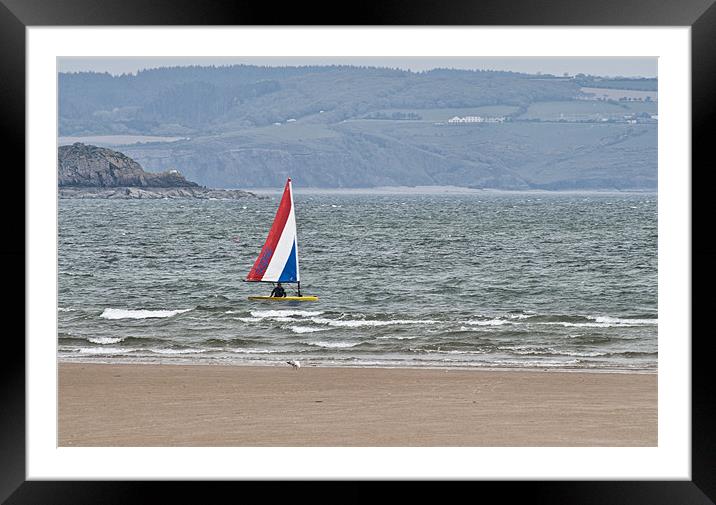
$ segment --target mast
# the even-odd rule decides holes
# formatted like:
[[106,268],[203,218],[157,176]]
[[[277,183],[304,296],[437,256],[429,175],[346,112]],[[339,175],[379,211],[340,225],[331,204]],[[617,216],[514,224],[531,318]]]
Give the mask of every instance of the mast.
[[291,208],[294,215],[294,219],[293,223],[294,229],[294,239],[295,261],[296,279],[299,296],[300,296],[300,273],[298,257],[298,249],[297,230],[295,216],[295,209],[293,195],[292,185],[292,181],[290,176],[287,181],[287,185],[289,189],[290,199]]

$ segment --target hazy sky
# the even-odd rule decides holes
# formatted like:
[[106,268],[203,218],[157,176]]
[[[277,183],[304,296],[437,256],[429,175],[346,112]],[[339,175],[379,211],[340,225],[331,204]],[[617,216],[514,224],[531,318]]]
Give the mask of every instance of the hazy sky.
[[504,70],[529,73],[540,72],[561,75],[566,72],[572,75],[581,73],[604,76],[657,77],[657,57],[651,57],[512,57],[255,57],[158,57],[61,57],[57,59],[59,72],[70,72],[85,71],[108,72],[115,75],[126,73],[134,73],[138,70],[165,66],[246,64],[276,66],[293,65],[317,65],[340,64],[387,67],[421,71],[439,67],[448,68]]

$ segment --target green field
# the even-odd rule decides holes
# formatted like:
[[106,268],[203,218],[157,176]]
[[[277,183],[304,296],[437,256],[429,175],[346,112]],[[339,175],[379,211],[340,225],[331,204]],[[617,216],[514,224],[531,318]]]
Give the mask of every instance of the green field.
[[653,90],[642,90],[620,89],[589,87],[580,88],[582,92],[592,94],[596,97],[600,97],[618,101],[621,98],[629,98],[635,100],[646,100],[647,98],[651,101],[658,101],[658,92]]
[[628,79],[624,80],[614,79],[603,79],[595,80],[597,79],[591,81],[591,86],[594,87],[624,90],[655,91],[658,89],[658,81],[655,79]]
[[507,105],[492,105],[488,106],[459,108],[439,108],[417,109],[385,109],[371,112],[368,116],[377,113],[382,113],[389,117],[394,113],[402,113],[406,114],[411,113],[418,114],[422,119],[422,121],[443,122],[448,120],[456,116],[506,116],[517,111],[519,107]]
[[563,119],[568,120],[582,120],[604,118],[620,118],[626,115],[641,112],[657,113],[658,108],[656,102],[626,102],[616,103],[601,101],[577,100],[573,101],[545,102],[538,102],[529,106],[527,110],[519,119],[555,120]]

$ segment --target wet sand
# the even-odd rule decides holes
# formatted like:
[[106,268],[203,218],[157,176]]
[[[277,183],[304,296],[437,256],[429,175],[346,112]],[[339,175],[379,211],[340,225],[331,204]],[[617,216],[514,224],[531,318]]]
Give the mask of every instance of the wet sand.
[[260,367],[204,365],[127,365],[59,363],[59,446],[419,446],[657,446],[657,374],[514,371],[408,369],[289,367]]

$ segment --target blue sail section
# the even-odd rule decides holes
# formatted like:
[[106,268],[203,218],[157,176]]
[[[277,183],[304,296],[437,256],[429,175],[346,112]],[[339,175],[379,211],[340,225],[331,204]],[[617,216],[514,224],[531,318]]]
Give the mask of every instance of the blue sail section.
[[297,266],[296,245],[295,240],[292,249],[285,266],[277,282],[297,282]]

